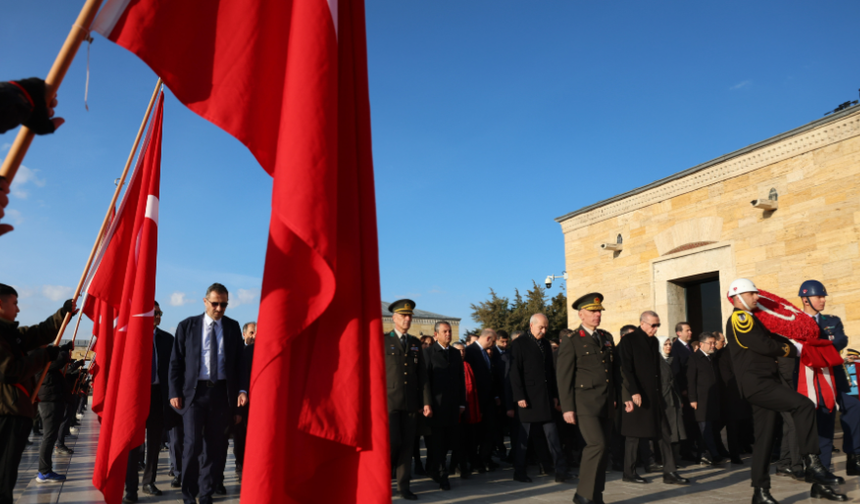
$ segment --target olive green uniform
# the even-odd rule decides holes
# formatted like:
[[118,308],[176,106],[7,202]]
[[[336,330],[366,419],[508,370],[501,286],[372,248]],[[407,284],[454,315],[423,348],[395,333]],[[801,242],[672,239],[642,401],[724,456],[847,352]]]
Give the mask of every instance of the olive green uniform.
[[409,483],[411,475],[411,459],[419,411],[426,405],[431,404],[431,390],[429,384],[420,341],[413,336],[405,335],[406,346],[394,330],[384,336],[384,342],[388,396],[388,403],[392,468],[396,468],[396,477],[399,492],[409,491]]

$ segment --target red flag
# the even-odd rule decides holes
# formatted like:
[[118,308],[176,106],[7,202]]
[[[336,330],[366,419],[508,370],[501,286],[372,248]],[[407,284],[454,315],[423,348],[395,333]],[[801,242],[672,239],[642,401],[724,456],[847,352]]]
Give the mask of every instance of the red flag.
[[[82,311],[93,321],[93,334],[95,338],[93,350],[100,360],[109,361],[113,340],[114,321],[116,317],[114,308],[110,306],[107,302],[88,294]],[[98,373],[102,365],[96,365],[94,360],[90,367],[90,371],[94,378],[92,407],[92,411],[100,416],[104,403],[104,398],[107,387],[107,373]]]
[[[382,338],[374,185],[373,180],[364,13],[363,2],[346,0],[185,0],[109,0],[96,22],[94,29],[136,54],[162,78],[179,100],[244,143],[274,180],[271,217],[250,398],[250,421],[242,501],[287,503],[334,502],[390,502],[391,495],[386,383]],[[331,484],[331,474],[338,474],[338,484]]]
[[[149,397],[153,340],[158,214],[163,103],[163,92],[159,97],[136,168],[117,215],[107,235],[107,246],[103,247],[98,267],[88,288],[88,300],[91,296],[94,304],[101,304],[98,323],[101,332],[111,327],[113,333],[99,338],[96,345],[100,371],[96,376],[97,395],[102,398],[101,427],[92,483],[103,493],[107,504],[121,502],[129,450],[143,443],[145,424],[149,411],[149,402],[140,401],[140,397]],[[115,328],[111,315],[117,314]]]

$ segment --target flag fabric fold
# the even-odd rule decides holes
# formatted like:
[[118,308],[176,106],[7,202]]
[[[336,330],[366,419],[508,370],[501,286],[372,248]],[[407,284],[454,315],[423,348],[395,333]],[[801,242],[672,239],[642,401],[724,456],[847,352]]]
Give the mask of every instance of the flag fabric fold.
[[[250,412],[242,502],[312,503],[323,502],[389,502],[391,498],[387,400],[381,321],[375,199],[371,147],[364,6],[359,0],[204,0],[109,0],[94,23],[94,30],[134,53],[153,69],[183,104],[243,142],[273,179],[272,207],[250,396]],[[338,474],[338,485],[331,485],[330,474]]]
[[89,284],[84,311],[97,325],[96,353],[99,363],[94,384],[94,400],[98,400],[101,425],[92,483],[103,493],[106,504],[121,503],[129,450],[143,443],[146,418],[149,412],[149,403],[139,399],[149,397],[153,341],[158,213],[163,105],[163,92],[158,99],[136,167],[117,214],[107,234],[97,263],[98,267]]

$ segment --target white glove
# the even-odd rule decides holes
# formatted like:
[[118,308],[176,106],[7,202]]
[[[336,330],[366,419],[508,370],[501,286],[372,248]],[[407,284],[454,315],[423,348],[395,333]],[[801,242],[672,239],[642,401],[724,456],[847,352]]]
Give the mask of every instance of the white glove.
[[800,343],[794,340],[789,340],[795,347],[797,350],[797,357],[800,357],[802,352],[803,345]]

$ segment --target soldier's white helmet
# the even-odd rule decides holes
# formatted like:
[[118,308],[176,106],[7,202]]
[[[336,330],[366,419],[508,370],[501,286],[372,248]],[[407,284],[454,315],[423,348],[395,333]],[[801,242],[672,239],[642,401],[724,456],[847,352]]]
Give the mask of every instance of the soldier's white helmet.
[[739,278],[734,281],[730,284],[728,293],[726,294],[730,297],[746,292],[759,292],[755,285],[751,280],[744,278]]

